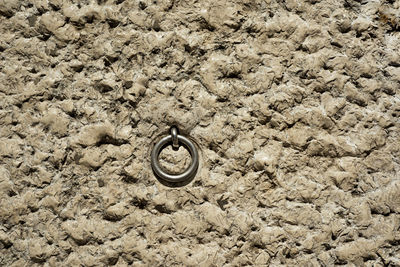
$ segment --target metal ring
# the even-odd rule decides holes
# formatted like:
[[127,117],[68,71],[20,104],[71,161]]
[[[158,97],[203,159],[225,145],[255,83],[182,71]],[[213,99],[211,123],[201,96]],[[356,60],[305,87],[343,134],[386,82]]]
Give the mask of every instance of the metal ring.
[[154,173],[160,178],[169,182],[173,182],[174,183],[178,182],[182,182],[193,178],[197,171],[199,163],[199,157],[197,149],[194,143],[189,139],[183,136],[178,134],[177,137],[179,143],[183,144],[188,150],[192,158],[191,164],[183,173],[177,174],[171,174],[164,171],[160,165],[158,158],[161,151],[167,144],[171,144],[173,140],[173,136],[171,135],[167,136],[163,138],[155,144],[151,153],[151,165]]

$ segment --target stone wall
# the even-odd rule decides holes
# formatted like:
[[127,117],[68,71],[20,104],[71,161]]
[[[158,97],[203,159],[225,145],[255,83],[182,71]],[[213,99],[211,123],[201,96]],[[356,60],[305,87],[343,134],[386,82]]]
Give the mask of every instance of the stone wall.
[[[223,266],[400,266],[400,22],[400,1],[309,0],[305,1],[251,0],[208,1],[182,0],[0,0],[0,266]],[[200,149],[200,168],[194,180],[184,187],[168,187],[160,183],[151,171],[149,154],[154,141],[167,133],[171,125],[178,125],[181,132],[194,140]],[[171,171],[180,171],[190,163],[190,156],[183,147],[178,152],[168,148],[161,153],[162,166]]]

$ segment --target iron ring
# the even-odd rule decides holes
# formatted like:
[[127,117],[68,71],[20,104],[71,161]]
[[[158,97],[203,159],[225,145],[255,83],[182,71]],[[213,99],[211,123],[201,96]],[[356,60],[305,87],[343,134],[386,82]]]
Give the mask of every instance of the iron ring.
[[192,160],[190,165],[183,173],[177,174],[172,174],[165,172],[162,168],[159,163],[159,155],[163,148],[165,148],[167,144],[172,144],[174,137],[172,134],[163,138],[155,144],[152,150],[151,155],[151,165],[154,173],[161,179],[172,183],[183,182],[193,178],[197,171],[199,163],[199,157],[197,149],[194,143],[189,139],[184,136],[178,134],[176,135],[178,142],[187,148],[191,156]]

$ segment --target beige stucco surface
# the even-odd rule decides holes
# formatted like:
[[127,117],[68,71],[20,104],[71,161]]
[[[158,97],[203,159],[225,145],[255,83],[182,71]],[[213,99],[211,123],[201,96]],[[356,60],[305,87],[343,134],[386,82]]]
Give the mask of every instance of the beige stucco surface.
[[[310,0],[306,1],[240,0],[203,1],[181,0],[81,0],[0,0],[0,266],[7,266],[384,266],[400,266],[400,44],[399,1]],[[173,188],[160,184],[151,171],[149,154],[154,142],[167,133],[171,125],[178,125],[181,132],[195,141],[200,151],[200,168],[194,180],[186,186]],[[183,170],[190,162],[189,153],[182,147],[178,152],[168,148],[160,155],[163,166],[171,171]]]

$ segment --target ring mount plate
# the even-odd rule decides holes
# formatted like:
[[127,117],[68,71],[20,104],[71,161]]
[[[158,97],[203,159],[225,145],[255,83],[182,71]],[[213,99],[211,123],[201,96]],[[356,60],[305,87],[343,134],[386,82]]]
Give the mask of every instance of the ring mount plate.
[[[197,171],[199,163],[199,157],[197,149],[195,145],[191,140],[184,136],[174,133],[163,138],[156,143],[153,148],[151,154],[151,164],[153,171],[157,177],[163,180],[168,182],[175,183],[187,181],[193,178]],[[192,158],[190,166],[182,173],[178,174],[174,174],[168,173],[160,166],[159,159],[160,152],[169,144],[173,144],[172,143],[177,136],[178,143],[183,145],[189,152]]]

